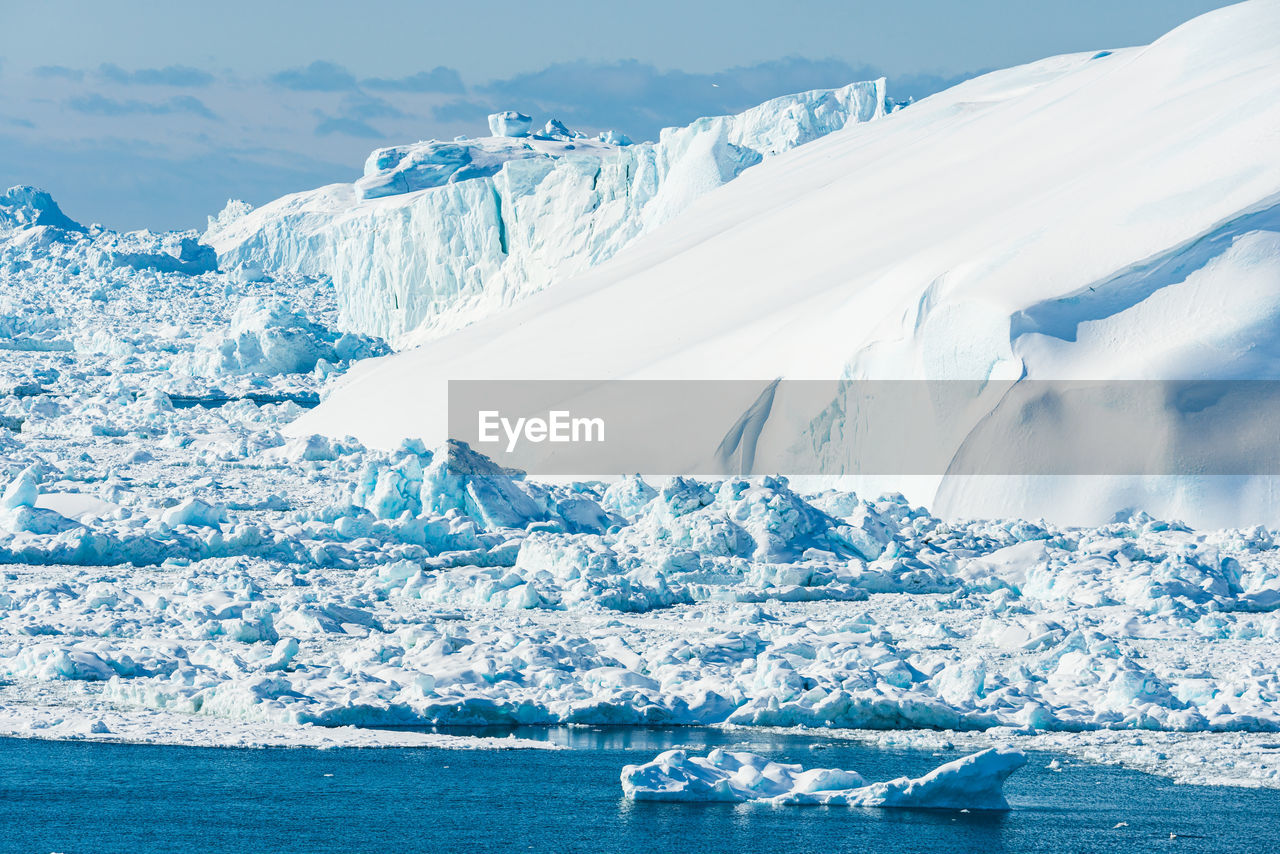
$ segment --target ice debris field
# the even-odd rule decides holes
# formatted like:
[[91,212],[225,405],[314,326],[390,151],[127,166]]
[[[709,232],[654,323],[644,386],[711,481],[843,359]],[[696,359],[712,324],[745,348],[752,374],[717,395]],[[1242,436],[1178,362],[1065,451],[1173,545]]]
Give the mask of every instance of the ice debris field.
[[[708,275],[743,247],[788,214],[822,215],[829,257],[841,258],[851,212],[840,181],[916,181],[908,165],[833,181],[818,165],[850,162],[941,122],[936,144],[1010,112],[1024,130],[1056,135],[1050,101],[1082,111],[1105,77],[1118,94],[1103,105],[1134,115],[1151,80],[1186,87],[1190,105],[1248,117],[1222,145],[1258,138],[1277,112],[1258,80],[1275,84],[1274,48],[1234,38],[1280,21],[1277,3],[1259,0],[1192,23],[1149,48],[1050,61],[998,74],[899,110],[880,81],[779,99],[740,116],[705,119],[649,143],[583,138],[551,121],[537,134],[520,114],[495,116],[492,137],[378,150],[359,181],[221,213],[205,234],[116,233],[73,221],[47,194],[19,186],[0,196],[0,734],[216,744],[493,744],[385,727],[488,724],[691,724],[830,728],[880,742],[1047,748],[1199,782],[1280,786],[1280,535],[1270,527],[1194,527],[1137,510],[1096,526],[935,513],[894,493],[805,490],[783,478],[542,483],[509,475],[464,445],[395,436],[425,405],[413,377],[446,370],[463,350],[494,364],[501,340],[525,357],[558,350],[528,343],[607,335],[618,347],[587,341],[599,367],[616,375],[678,357],[682,324],[718,317],[721,350],[682,353],[709,370],[775,320],[819,350],[848,339],[799,320],[848,320],[819,289],[773,314],[783,270],[764,264],[755,283]],[[670,755],[627,772],[631,793],[876,803],[949,797],[953,781],[980,779],[992,805],[1018,754],[998,749],[915,781],[867,785],[850,772],[800,770],[742,754]],[[985,347],[998,328],[984,298],[951,300],[963,282],[936,273],[942,242],[915,260],[889,246],[879,316],[895,316],[921,337],[860,351],[858,364],[951,365],[939,344],[973,336],[972,363],[985,371],[1088,340],[1086,330],[1016,352]],[[1089,276],[1153,255],[1171,234],[1222,259],[1215,284],[1250,271],[1259,294],[1277,266],[1265,189],[1280,193],[1279,173],[1242,147],[1213,168],[1238,170],[1234,191],[1210,208],[1187,189],[1180,211],[1123,246],[1119,230]],[[659,275],[688,295],[632,315],[632,327],[583,323],[591,299],[545,304],[559,293],[636,293]],[[1149,283],[1133,272],[1115,298],[1037,294],[1037,324],[1140,313]],[[802,241],[777,260],[819,284],[841,277]],[[1222,313],[1220,352],[1250,351],[1259,331],[1226,322],[1246,316],[1229,305]],[[1222,240],[1194,241],[1233,205],[1264,211]],[[1180,77],[1204,55],[1219,58],[1233,45],[1226,71]],[[929,317],[897,311],[906,282],[934,282],[908,299]],[[736,304],[690,282],[740,290]],[[1044,285],[1075,293],[1077,276],[1064,274]],[[1185,126],[1171,106],[1154,127]],[[1051,270],[1061,246],[1035,249]],[[784,335],[777,350],[805,349]]]

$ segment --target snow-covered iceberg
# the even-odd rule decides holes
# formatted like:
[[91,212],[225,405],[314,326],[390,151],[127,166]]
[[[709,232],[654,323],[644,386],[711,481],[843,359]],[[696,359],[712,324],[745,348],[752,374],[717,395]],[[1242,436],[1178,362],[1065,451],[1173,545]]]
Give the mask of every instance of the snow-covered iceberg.
[[19,229],[42,227],[80,233],[85,231],[84,227],[64,214],[49,193],[30,186],[19,185],[9,188],[4,194],[0,194],[0,235],[10,236]]
[[738,115],[702,118],[685,127],[664,129],[658,142],[634,144],[616,134],[588,140],[552,120],[544,133],[529,135],[515,112],[495,114],[493,137],[416,143],[373,151],[360,180],[287,196],[255,210],[237,202],[211,221],[203,239],[215,248],[224,270],[249,262],[265,269],[332,276],[346,329],[401,342],[417,329],[421,338],[455,329],[602,262],[647,231],[671,219],[698,198],[767,158],[849,126],[879,118],[886,112],[885,82],[880,80],[777,98]]
[[756,754],[715,749],[705,757],[691,756],[684,750],[668,750],[646,764],[625,766],[620,774],[624,795],[637,800],[667,801],[762,802],[777,805],[838,805],[854,807],[874,807],[1009,810],[1002,788],[1007,777],[1028,761],[1021,751],[1008,748],[991,748],[942,765],[922,777],[870,783],[855,771],[817,768],[805,770],[801,765],[772,762]]
[[[1280,328],[1280,165],[1272,146],[1280,124],[1280,2],[1255,0],[1202,15],[1145,47],[1061,56],[975,78],[847,133],[834,133],[767,160],[597,267],[445,337],[358,369],[324,404],[291,429],[342,436],[389,448],[408,436],[439,442],[447,433],[444,401],[449,380],[798,379],[957,379],[995,383],[1031,379],[1227,379],[1280,377],[1275,329]],[[1099,524],[1136,509],[1209,526],[1280,521],[1274,480],[1121,477],[941,480],[892,485],[948,516],[1044,516],[1069,524]],[[756,441],[761,453],[795,436],[795,424],[765,422]],[[779,399],[773,409],[806,420]],[[810,435],[818,451],[827,440],[819,428]],[[1159,436],[1181,413],[1152,428]]]

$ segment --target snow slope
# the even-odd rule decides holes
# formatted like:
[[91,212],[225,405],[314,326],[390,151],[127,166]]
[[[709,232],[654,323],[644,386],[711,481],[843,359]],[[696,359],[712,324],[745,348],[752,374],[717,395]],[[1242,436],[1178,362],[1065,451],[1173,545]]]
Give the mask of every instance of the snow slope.
[[[330,399],[291,428],[294,432],[357,436],[367,443],[390,447],[406,436],[444,437],[445,385],[450,378],[993,378],[1193,378],[1277,376],[1275,329],[1280,319],[1280,158],[1280,1],[1254,0],[1203,15],[1145,47],[1057,57],[976,78],[870,124],[853,126],[777,156],[708,194],[608,262],[478,323],[412,351],[362,364]],[[988,479],[942,483],[933,506],[945,514],[1048,515],[1062,522],[1095,523],[1131,506],[1210,525],[1279,520],[1269,481],[1196,483],[1108,478],[1011,482]]]
[[418,339],[454,329],[609,258],[637,236],[665,222],[703,194],[771,156],[847,126],[883,117],[886,107],[884,79],[777,98],[738,115],[703,118],[686,127],[664,129],[659,142],[633,145],[615,133],[588,140],[552,120],[540,134],[423,142],[373,151],[360,180],[288,196],[252,211],[235,202],[211,222],[204,240],[215,248],[225,269],[244,265],[333,278],[346,328],[398,341],[418,329]]

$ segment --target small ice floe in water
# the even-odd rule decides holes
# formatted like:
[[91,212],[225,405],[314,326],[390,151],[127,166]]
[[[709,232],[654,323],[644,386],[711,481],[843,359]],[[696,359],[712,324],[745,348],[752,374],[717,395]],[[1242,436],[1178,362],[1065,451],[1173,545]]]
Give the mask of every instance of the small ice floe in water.
[[1051,771],[1060,772],[1062,768],[1062,764],[1059,759],[1055,758],[1046,765],[1046,769]]
[[1021,751],[1004,747],[985,750],[947,763],[918,778],[903,777],[885,782],[870,783],[855,771],[836,769],[805,769],[799,765],[772,762],[756,754],[715,749],[705,757],[690,756],[683,750],[666,750],[649,763],[625,766],[620,774],[624,795],[635,800],[744,802],[753,801],[781,804],[811,804],[880,807],[1009,810],[1003,791],[1004,779],[1028,761]]

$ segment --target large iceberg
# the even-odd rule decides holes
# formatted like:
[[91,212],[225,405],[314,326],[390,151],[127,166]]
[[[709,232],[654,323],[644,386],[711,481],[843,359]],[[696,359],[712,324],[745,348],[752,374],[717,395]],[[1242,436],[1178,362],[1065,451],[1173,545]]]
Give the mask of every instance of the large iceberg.
[[[1280,3],[1258,0],[1209,12],[1142,48],[1061,56],[975,78],[850,132],[834,133],[767,160],[597,267],[419,348],[357,368],[329,400],[290,430],[357,436],[370,445],[391,446],[408,437],[443,441],[447,383],[460,380],[850,380],[963,380],[992,387],[1028,380],[1223,380],[1280,378],[1280,207],[1280,162],[1273,151],[1280,110]],[[1178,478],[1162,475],[945,479],[938,470],[914,484],[886,483],[949,517],[1027,515],[1073,524],[1100,524],[1138,510],[1208,526],[1280,522],[1275,478]],[[762,453],[793,440],[795,423],[814,425],[796,444],[811,443],[820,455],[843,422],[821,421],[822,407],[798,412],[779,399],[755,440]],[[1172,407],[1152,418],[1150,448],[1166,450],[1185,413]]]
[[1020,750],[995,747],[942,765],[920,778],[901,778],[871,784],[855,771],[817,768],[807,770],[796,764],[776,763],[756,754],[715,749],[705,757],[692,756],[680,749],[666,751],[647,764],[625,766],[620,774],[624,795],[635,800],[671,801],[762,802],[777,805],[837,805],[855,807],[879,807],[1004,810],[1010,809],[1002,791],[1005,779],[1028,761]]
[[403,343],[417,329],[419,339],[456,328],[608,259],[640,235],[671,219],[699,197],[765,159],[851,125],[877,119],[887,112],[884,80],[780,97],[738,115],[703,118],[686,127],[664,129],[658,142],[633,145],[617,134],[586,140],[553,120],[541,134],[528,135],[527,116],[508,111],[491,118],[494,137],[430,142],[380,149],[369,155],[362,179],[281,198],[254,211],[237,202],[211,221],[203,239],[215,248],[224,269],[248,262],[270,269],[332,276],[346,328]]

